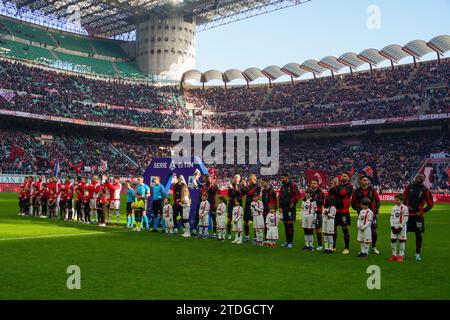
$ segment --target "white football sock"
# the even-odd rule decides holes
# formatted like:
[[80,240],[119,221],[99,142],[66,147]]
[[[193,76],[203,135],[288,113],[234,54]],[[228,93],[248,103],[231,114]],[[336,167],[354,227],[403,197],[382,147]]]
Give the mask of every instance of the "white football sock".
[[369,245],[370,244],[366,243],[364,245],[364,251],[367,255],[369,252]]
[[397,256],[397,243],[395,242],[391,242],[392,254],[393,256]]
[[400,245],[399,255],[403,257],[404,255],[406,244],[406,242],[400,242],[399,247]]

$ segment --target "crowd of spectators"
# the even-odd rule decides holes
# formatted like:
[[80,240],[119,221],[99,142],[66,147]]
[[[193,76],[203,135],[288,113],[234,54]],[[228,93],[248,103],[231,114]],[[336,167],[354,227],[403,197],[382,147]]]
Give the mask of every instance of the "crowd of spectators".
[[77,76],[69,74],[44,70],[38,67],[32,67],[16,62],[0,60],[0,88],[31,94],[44,95],[49,92],[57,92],[68,101],[85,101],[93,103],[99,103],[111,105],[154,110],[159,110],[176,109],[180,108],[179,99],[182,93],[175,86],[167,86],[159,87],[142,84],[131,84],[120,81],[112,81],[94,80],[81,75]]
[[[118,82],[108,82],[54,72],[6,61],[0,61],[0,89],[13,90],[15,97],[10,100],[0,97],[0,109],[28,112],[36,114],[144,127],[173,128],[190,128],[191,122],[188,110],[183,106],[182,99],[201,108],[195,113],[202,119],[202,127],[209,129],[267,127],[375,119],[423,114],[450,113],[449,93],[450,59],[444,59],[440,65],[435,61],[418,64],[417,69],[410,65],[397,67],[394,71],[386,69],[333,78],[330,77],[298,82],[293,85],[277,84],[272,88],[265,86],[226,89],[218,88],[204,90],[196,89],[182,92],[173,87],[158,87]],[[410,180],[422,161],[433,152],[450,152],[448,136],[441,133],[394,133],[347,138],[296,139],[289,137],[280,142],[280,172],[289,172],[300,186],[306,186],[305,169],[322,169],[331,177],[338,175],[342,170],[352,170],[356,172],[372,161],[378,169],[380,187],[386,190],[398,190]],[[108,163],[108,173],[126,176],[141,174],[153,157],[166,157],[170,155],[170,142],[102,136],[88,136],[80,132],[52,135],[52,139],[43,139],[41,133],[17,129],[0,129],[0,172],[36,173],[51,174],[58,162],[62,173],[89,168],[89,174],[102,173],[101,163]],[[224,182],[236,173],[260,172],[258,166],[236,165],[215,166]],[[276,184],[280,177],[276,175],[271,178]]]
[[141,170],[145,170],[150,163],[153,158],[167,157],[171,157],[171,145],[169,142],[163,143],[160,141],[148,141],[144,142],[139,140],[131,140],[123,141],[117,140],[113,142],[114,146],[124,154],[126,154],[133,162],[137,163]]
[[69,101],[62,95],[58,92],[48,92],[43,96],[27,95],[19,95],[9,102],[0,98],[0,109],[25,112],[42,115],[53,116],[99,122],[152,128],[189,128],[189,123],[187,113],[177,111],[175,109],[164,112],[156,111],[150,112],[142,109],[126,108],[112,108],[101,105],[88,104],[75,101]]
[[[435,61],[421,63],[415,68],[411,65],[398,66],[393,71],[389,68],[383,69],[375,69],[373,74],[368,71],[332,78],[320,78],[297,82],[293,85],[287,84],[275,84],[272,89],[265,86],[259,86],[248,89],[241,87],[228,89],[222,88],[215,88],[202,90],[198,89],[190,90],[185,94],[187,100],[203,110],[209,111],[204,117],[204,122],[207,128],[218,128],[222,126],[229,128],[242,128],[242,122],[246,120],[248,112],[264,111],[246,126],[265,127],[295,125],[315,123],[373,119],[414,115],[420,113],[447,112],[450,105],[449,97],[450,59],[445,59],[439,64]],[[244,119],[239,120],[239,114],[223,115],[223,111],[238,111],[242,113]],[[431,94],[433,97],[427,106],[426,102]]]
[[289,112],[269,112],[261,113],[256,119],[252,125],[256,127],[267,127],[297,125],[300,119],[302,119],[301,124],[333,123],[333,122],[365,120],[370,119],[380,119],[388,117],[391,118],[409,115],[415,115],[419,113],[419,108],[425,99],[407,95],[400,98],[392,100],[375,100],[359,103],[342,103],[331,105],[308,105],[301,107],[292,108]]
[[215,129],[219,128],[224,129],[247,128],[251,127],[250,122],[251,124],[251,117],[246,114],[240,113],[232,113],[218,116],[217,114],[214,113],[210,114],[204,114],[202,117],[202,129]]
[[[304,189],[308,184],[305,171],[309,169],[314,170],[324,170],[330,179],[339,175],[344,171],[354,172],[353,182],[357,183],[357,174],[365,169],[370,163],[374,163],[379,181],[378,188],[387,191],[399,190],[409,183],[417,172],[422,162],[432,154],[442,152],[450,154],[450,141],[448,135],[436,132],[411,132],[409,133],[401,133],[374,135],[366,135],[355,138],[324,138],[295,140],[282,138],[280,142],[280,174],[286,172],[293,176],[294,181]],[[222,165],[217,167],[222,177],[231,177],[237,173],[247,176],[251,172],[259,172],[260,167],[253,165]],[[275,175],[270,177],[275,184],[280,181],[281,175]],[[440,179],[448,183],[448,176],[441,176]],[[226,178],[223,183],[229,183]]]
[[439,65],[436,61],[419,63],[415,69],[413,65],[403,65],[395,68],[375,69],[373,74],[369,71],[334,77],[324,77],[297,82],[293,85],[289,84],[275,84],[273,88],[265,86],[221,88],[195,89],[182,91],[174,87],[159,87],[119,82],[109,82],[55,72],[8,61],[0,61],[0,88],[14,91],[17,95],[10,101],[0,98],[0,108],[3,109],[100,122],[146,127],[169,128],[192,128],[193,120],[183,101],[198,108],[203,128],[208,129],[266,127],[285,126],[398,117],[422,114],[447,113],[450,107],[449,93],[450,59],[443,59]]
[[[303,187],[307,185],[305,169],[324,170],[330,178],[338,175],[344,170],[357,173],[373,161],[378,172],[379,187],[385,190],[398,190],[410,181],[419,168],[424,159],[429,157],[431,153],[450,152],[449,136],[439,132],[406,132],[400,133],[373,135],[366,135],[350,138],[310,138],[298,140],[293,137],[282,138],[280,142],[280,162],[279,173],[288,172],[299,185]],[[50,140],[43,139],[42,133],[23,131],[16,129],[1,129],[0,134],[0,172],[36,173],[51,174],[57,161],[60,163],[60,170],[65,173],[74,172],[73,167],[82,162],[82,170],[86,167],[90,168],[89,174],[101,173],[101,160],[108,162],[108,173],[126,176],[135,176],[142,173],[153,157],[167,157],[171,155],[172,142],[138,139],[123,139],[104,136],[88,136],[72,133],[53,135]],[[208,167],[218,169],[220,179],[227,182],[236,172],[246,176],[251,172],[260,172],[258,165],[224,165],[211,165]],[[275,175],[270,178],[277,184],[280,179],[280,175]]]
[[77,174],[75,169],[78,165],[78,170],[84,172],[85,168],[89,168],[87,173],[92,174],[98,174],[102,172],[102,160],[107,166],[107,171],[114,174],[119,174],[128,175],[134,172],[138,172],[140,169],[134,166],[127,160],[123,154],[110,147],[111,140],[103,137],[89,137],[80,135],[60,134],[56,135],[48,134],[43,138],[42,133],[9,129],[0,129],[0,173],[42,174],[47,176],[53,174],[57,165],[58,165],[61,174]]
[[185,97],[186,101],[194,104],[204,110],[209,110],[219,112],[239,111],[254,110],[259,109],[265,100],[269,89],[265,86],[257,86],[259,87],[242,88],[238,87],[232,88],[226,90],[220,87],[212,87],[206,90],[198,89],[193,89],[186,92]]

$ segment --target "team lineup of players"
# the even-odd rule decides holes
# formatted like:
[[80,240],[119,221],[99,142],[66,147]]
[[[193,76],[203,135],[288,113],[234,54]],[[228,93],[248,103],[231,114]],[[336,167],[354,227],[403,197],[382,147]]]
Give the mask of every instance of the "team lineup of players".
[[[297,204],[301,199],[300,191],[287,174],[282,174],[280,191],[276,192],[271,185],[269,179],[263,179],[259,182],[255,174],[250,174],[247,180],[236,174],[229,183],[227,197],[217,195],[219,190],[209,175],[205,175],[200,186],[200,198],[197,208],[193,208],[188,186],[182,177],[177,176],[172,183],[172,202],[168,196],[158,177],[154,178],[151,188],[145,184],[143,177],[138,178],[135,186],[128,180],[125,185],[127,201],[126,210],[127,217],[126,228],[137,231],[146,230],[158,232],[160,224],[165,234],[182,233],[183,237],[197,236],[204,239],[209,238],[225,241],[226,234],[231,241],[233,231],[236,236],[232,243],[240,244],[250,241],[250,221],[253,221],[254,236],[253,241],[254,245],[275,247],[278,237],[278,224],[283,222],[286,240],[281,247],[292,248],[293,244]],[[351,223],[350,207],[357,212],[357,239],[361,247],[358,257],[368,257],[370,244],[374,254],[381,254],[376,246],[377,242],[378,213],[380,208],[380,199],[378,193],[370,184],[370,176],[359,174],[359,186],[355,187],[350,183],[351,175],[344,171],[339,177],[333,179],[326,193],[320,188],[317,180],[312,180],[302,199],[300,215],[301,225],[304,231],[305,251],[323,250],[327,255],[335,252],[338,227],[342,229],[345,247],[342,254],[349,254],[350,238],[349,227]],[[75,184],[68,175],[62,184],[55,176],[47,183],[41,178],[26,177],[20,191],[19,198],[20,215],[29,215],[104,226],[111,223],[112,217],[116,215],[116,224],[120,225],[120,199],[122,185],[119,179],[106,177],[101,181],[95,175],[89,184],[85,178],[78,176]],[[392,254],[390,261],[403,261],[408,232],[414,232],[416,237],[416,260],[421,260],[422,235],[425,229],[424,216],[434,205],[432,194],[424,185],[424,176],[419,174],[411,184],[407,186],[402,194],[396,195],[390,218]],[[150,202],[153,214],[149,217],[147,213]],[[190,220],[191,210],[195,210],[195,219]],[[318,246],[314,248],[314,233]]]

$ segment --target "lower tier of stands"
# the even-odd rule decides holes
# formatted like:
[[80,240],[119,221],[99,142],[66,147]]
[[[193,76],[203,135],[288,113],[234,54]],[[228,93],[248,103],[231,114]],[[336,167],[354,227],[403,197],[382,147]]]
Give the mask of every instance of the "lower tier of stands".
[[118,62],[83,56],[71,54],[54,50],[50,50],[46,48],[20,42],[14,41],[0,37],[0,56],[30,61],[35,63],[79,73],[91,74],[112,77],[119,77],[143,79],[144,75],[139,70],[135,62]]
[[[301,187],[306,186],[308,170],[322,170],[329,181],[343,171],[351,171],[357,178],[357,173],[370,167],[377,177],[375,184],[384,190],[399,190],[412,179],[426,159],[433,153],[450,154],[449,127],[438,130],[424,128],[419,131],[408,131],[392,133],[375,134],[369,131],[365,133],[348,137],[327,137],[317,138],[312,135],[298,138],[294,135],[283,135],[279,145],[279,173],[288,172]],[[170,149],[175,145],[167,138],[149,138],[139,135],[127,137],[104,132],[94,133],[72,130],[54,131],[51,127],[47,130],[35,131],[19,126],[0,129],[0,173],[39,173],[49,175],[53,173],[55,164],[59,163],[62,174],[74,174],[93,175],[101,172],[102,163],[107,163],[109,173],[124,176],[135,176],[142,173],[153,157],[170,157]],[[225,184],[236,173],[246,176],[251,172],[259,173],[260,165],[212,165],[208,167],[217,173],[217,178]],[[440,165],[436,171],[433,183],[436,188],[448,188],[449,161],[446,166]],[[270,177],[275,184],[279,183],[280,175],[276,174]]]

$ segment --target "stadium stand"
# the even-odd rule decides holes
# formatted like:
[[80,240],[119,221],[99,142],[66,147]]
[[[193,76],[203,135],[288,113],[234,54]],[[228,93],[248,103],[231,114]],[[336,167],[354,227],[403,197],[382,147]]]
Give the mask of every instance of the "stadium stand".
[[0,54],[7,57],[26,60],[32,60],[38,63],[42,63],[44,64],[50,61],[55,59],[49,50],[35,46],[9,40],[5,39],[0,39]]
[[[209,111],[204,114],[203,124],[205,128],[214,128],[224,126],[228,128],[241,128],[242,123],[249,114],[255,114],[249,126],[256,127],[270,127],[329,122],[337,122],[345,120],[357,120],[391,118],[406,115],[429,114],[433,112],[444,113],[448,112],[450,102],[449,97],[450,59],[445,59],[439,64],[435,61],[420,63],[416,69],[409,65],[401,66],[394,70],[388,69],[379,69],[372,72],[362,72],[357,74],[344,76],[339,79],[323,78],[300,81],[293,85],[287,84],[275,85],[273,89],[266,86],[259,86],[248,89],[243,87],[229,89],[219,88],[186,90],[185,96],[187,101],[199,109]],[[232,115],[224,111],[235,111]],[[433,99],[431,90],[437,96]],[[244,120],[238,119],[243,116]]]
[[89,40],[81,36],[71,36],[60,33],[52,33],[53,38],[56,40],[56,44],[61,47],[75,51],[78,51],[92,54],[94,53],[90,43]]
[[[321,124],[421,115],[445,115],[450,113],[449,87],[450,81],[450,58],[400,66],[393,68],[381,68],[332,77],[322,77],[289,83],[275,83],[248,87],[211,88],[207,89],[189,88],[182,90],[174,86],[155,86],[122,80],[126,78],[138,78],[143,76],[135,64],[121,60],[126,56],[119,42],[73,35],[0,18],[0,55],[8,60],[0,60],[0,88],[14,95],[9,101],[0,97],[0,110],[20,112],[49,117],[89,121],[100,127],[106,123],[130,126],[134,128],[177,129],[193,129],[194,118],[200,118],[201,129],[266,128]],[[336,176],[344,168],[355,173],[372,161],[378,170],[380,182],[376,185],[384,190],[399,190],[413,178],[423,160],[432,153],[450,152],[449,137],[445,130],[434,130],[425,135],[415,132],[409,132],[403,128],[400,133],[374,133],[368,130],[351,138],[315,137],[313,133],[300,139],[287,133],[287,139],[282,139],[280,172],[289,171],[300,186],[306,186],[305,169],[324,169],[329,177]],[[90,170],[89,174],[98,173],[99,159],[108,162],[109,173],[125,176],[140,174],[152,158],[169,155],[171,143],[157,140],[148,141],[140,136],[131,138],[104,132],[86,136],[80,126],[68,133],[52,135],[52,129],[29,131],[19,128],[0,129],[0,171],[4,173],[33,173],[52,174],[56,162],[60,162],[62,174],[73,171],[73,165],[81,163]],[[83,73],[120,77],[119,81],[108,81],[29,66],[14,59],[30,61]],[[236,173],[258,172],[258,167],[221,165],[214,168],[220,171],[223,184]],[[448,179],[443,173],[436,182],[441,188]],[[40,137],[48,135],[53,136],[49,141]],[[279,181],[280,176],[272,176],[274,183]],[[292,152],[292,145],[302,152]],[[320,147],[311,148],[311,143]]]
[[[376,185],[383,190],[399,190],[411,180],[423,160],[432,153],[450,152],[449,138],[445,133],[434,131],[424,135],[423,132],[402,132],[394,134],[367,134],[350,138],[317,138],[297,139],[293,137],[281,140],[280,151],[280,172],[290,172],[296,182],[304,188],[307,184],[305,171],[309,169],[323,169],[330,178],[336,176],[345,170],[356,173],[372,161],[377,169],[380,183]],[[143,138],[135,139],[127,139],[105,135],[84,135],[80,132],[53,135],[49,132],[33,132],[17,129],[1,129],[0,134],[0,173],[29,173],[34,172],[51,175],[55,162],[60,161],[61,173],[73,173],[73,166],[82,162],[84,166],[92,168],[91,174],[97,173],[100,159],[107,161],[110,173],[124,176],[141,174],[153,157],[169,156],[171,143],[149,141]],[[220,170],[223,186],[236,173],[260,172],[258,166],[240,165],[236,166],[220,165],[210,167]],[[449,178],[444,173],[435,183],[442,186],[441,180],[446,182]],[[280,175],[270,177],[275,184],[279,183]],[[42,142],[43,134],[53,137],[49,141]],[[298,150],[303,152],[292,152],[292,144]],[[311,145],[318,146],[311,149]],[[131,163],[128,159],[135,160]],[[137,162],[138,166],[132,165]]]
[[105,75],[114,76],[115,72],[111,61],[92,58],[93,57],[87,57],[74,55],[61,52],[55,52],[56,56],[58,57],[60,61],[63,61],[70,65],[74,66],[71,69],[79,67],[84,67],[88,74],[89,73],[100,74]]
[[127,58],[126,54],[119,44],[117,42],[104,39],[90,38],[89,41],[91,42],[97,53],[106,56],[118,58]]
[[126,78],[143,78],[143,75],[136,65],[132,63],[126,62],[114,62],[118,70],[120,76]]
[[[283,127],[300,125],[401,117],[407,115],[440,114],[449,112],[449,96],[450,60],[446,59],[440,65],[434,61],[422,63],[415,69],[408,65],[401,67],[398,72],[387,69],[376,70],[374,74],[367,72],[334,80],[330,78],[303,81],[294,85],[282,84],[276,86],[270,94],[265,86],[248,89],[244,88],[235,88],[228,90],[217,88],[202,90],[197,89],[184,91],[184,99],[198,108],[203,129],[266,127]],[[35,113],[37,104],[41,114],[94,121],[109,121],[113,123],[156,128],[189,128],[189,112],[184,106],[182,93],[176,87],[161,87],[96,80],[28,67],[22,64],[0,61],[5,74],[0,81],[1,88],[22,92],[22,95],[9,102],[4,100],[0,101],[2,109]],[[111,66],[111,62],[104,60],[105,64],[97,66],[97,70],[105,73]],[[132,113],[125,110],[130,108],[144,109]],[[65,60],[69,60],[69,55],[58,52]],[[97,104],[105,104],[116,108],[106,108]],[[236,112],[224,112],[227,106]],[[145,113],[150,110],[156,110],[160,113]],[[27,94],[43,96],[30,98]],[[84,57],[73,56],[79,59],[91,59]]]
[[130,173],[134,171],[132,166],[123,155],[111,148],[107,139],[99,137],[69,136],[58,134],[58,136],[52,136],[52,140],[46,142],[41,139],[41,135],[33,132],[26,132],[18,130],[1,130],[0,133],[2,152],[0,156],[1,168],[1,172],[26,173],[37,173],[51,175],[56,161],[60,162],[61,172],[71,173],[70,164],[76,165],[82,163],[84,167],[89,167],[93,175],[99,172],[100,159],[107,162],[108,168],[111,172],[118,174]]
[[25,22],[10,20],[12,19],[2,19],[3,24],[12,32],[12,35],[18,38],[27,40],[47,45],[53,45],[51,46],[57,45],[53,39],[44,28],[38,26],[34,26]]
[[182,94],[177,88],[168,86],[164,87],[158,87],[139,84],[134,84],[116,81],[109,81],[95,80],[84,77],[49,71],[36,67],[31,67],[18,63],[0,60],[0,66],[3,71],[0,80],[0,87],[6,89],[31,94],[44,95],[49,92],[59,91],[69,101],[84,101],[94,103],[99,103],[125,107],[130,108],[155,109],[162,108],[179,109],[178,97]]
[[139,78],[144,78],[144,76],[137,66],[135,62],[130,61],[125,52],[121,46],[122,42],[113,40],[96,38],[59,31],[4,17],[0,17],[0,35],[2,35],[2,39],[0,39],[0,54],[12,58],[30,61],[76,72],[92,74],[108,77]]

